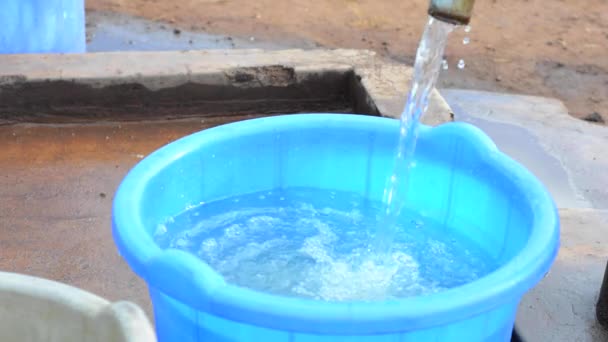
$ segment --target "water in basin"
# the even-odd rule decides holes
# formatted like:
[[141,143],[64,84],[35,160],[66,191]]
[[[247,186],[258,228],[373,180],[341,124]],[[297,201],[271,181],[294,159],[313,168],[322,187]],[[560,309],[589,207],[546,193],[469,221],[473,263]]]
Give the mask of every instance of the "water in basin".
[[393,247],[389,254],[376,255],[370,249],[370,241],[373,241],[384,216],[382,203],[369,201],[357,194],[305,188],[256,193],[217,201],[192,207],[158,227],[156,239],[160,246],[181,249],[197,255],[221,274],[230,283],[269,293],[331,301],[368,300],[381,300],[429,294],[470,282],[494,269],[495,264],[480,248],[450,233],[439,224],[410,212],[402,212],[396,226]]

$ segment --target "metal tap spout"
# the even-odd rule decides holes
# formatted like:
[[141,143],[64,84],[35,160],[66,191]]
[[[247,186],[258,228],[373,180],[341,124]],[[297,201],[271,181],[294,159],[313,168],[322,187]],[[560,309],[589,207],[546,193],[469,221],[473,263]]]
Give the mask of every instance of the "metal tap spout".
[[475,0],[431,0],[428,12],[429,14],[439,20],[458,25],[467,25],[470,20]]

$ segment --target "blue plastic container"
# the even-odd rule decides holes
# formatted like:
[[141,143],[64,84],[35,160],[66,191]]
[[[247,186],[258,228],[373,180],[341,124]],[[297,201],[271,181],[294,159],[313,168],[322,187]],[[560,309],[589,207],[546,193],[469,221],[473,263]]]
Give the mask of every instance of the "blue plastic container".
[[4,54],[23,53],[68,53],[85,52],[86,47],[85,26],[85,17],[84,0],[0,0],[0,22],[2,26],[0,33],[0,53]]
[[445,222],[447,229],[457,230],[474,240],[501,264],[497,270],[471,283],[432,295],[382,302],[356,302],[334,303],[271,295],[228,284],[204,262],[185,252],[171,249],[161,250],[152,239],[158,224],[182,211],[189,205],[252,192],[299,186],[355,192],[380,201],[398,137],[399,124],[397,120],[359,115],[304,114],[258,119],[225,125],[194,134],[167,145],[144,159],[127,175],[116,194],[113,211],[113,233],[118,249],[135,272],[147,281],[153,303],[157,333],[160,341],[504,341],[510,338],[517,307],[522,295],[537,283],[549,269],[557,253],[559,241],[559,222],[554,204],[544,188],[528,171],[500,152],[481,131],[467,124],[452,123],[433,128],[421,127],[416,160],[407,195],[410,208]]

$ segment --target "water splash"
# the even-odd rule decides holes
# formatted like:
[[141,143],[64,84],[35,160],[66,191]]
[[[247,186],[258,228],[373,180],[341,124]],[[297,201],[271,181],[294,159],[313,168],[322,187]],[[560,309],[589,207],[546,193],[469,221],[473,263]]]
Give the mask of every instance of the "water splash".
[[464,37],[463,39],[463,43],[464,45],[468,45],[470,42],[470,37]]
[[466,65],[465,61],[462,59],[460,59],[457,66],[458,66],[459,69],[464,69]]
[[[230,283],[269,293],[328,301],[351,301],[356,300],[375,301],[431,294],[472,281],[496,268],[483,250],[450,232],[446,232],[438,223],[424,219],[412,212],[404,211],[397,223],[399,227],[394,243],[395,247],[385,260],[380,260],[367,252],[368,240],[373,237],[383,207],[382,203],[369,201],[356,193],[338,192],[308,188],[297,188],[270,193],[254,193],[242,196],[237,205],[229,198],[193,207],[158,226],[154,237],[160,248],[176,248],[195,255],[208,264]],[[420,229],[406,229],[409,223]]]
[[472,29],[470,25],[468,25],[464,27],[464,32],[468,33],[471,32],[471,28]]

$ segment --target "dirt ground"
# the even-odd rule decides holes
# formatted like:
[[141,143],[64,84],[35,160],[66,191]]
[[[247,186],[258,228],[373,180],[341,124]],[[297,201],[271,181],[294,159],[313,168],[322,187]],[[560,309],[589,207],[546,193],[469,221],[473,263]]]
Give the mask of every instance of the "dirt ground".
[[[461,44],[465,33],[462,29],[454,33],[446,52],[451,68],[441,76],[440,87],[454,87],[556,97],[564,102],[572,115],[592,121],[608,121],[608,0],[478,0],[471,23],[470,45]],[[258,0],[254,1],[232,0],[87,0],[87,10],[106,10],[120,12],[169,23],[176,28],[200,30],[210,33],[283,40],[302,39],[312,41],[321,47],[371,49],[396,60],[411,64],[426,18],[427,0]],[[467,66],[463,71],[455,67],[459,59],[465,60]]]

